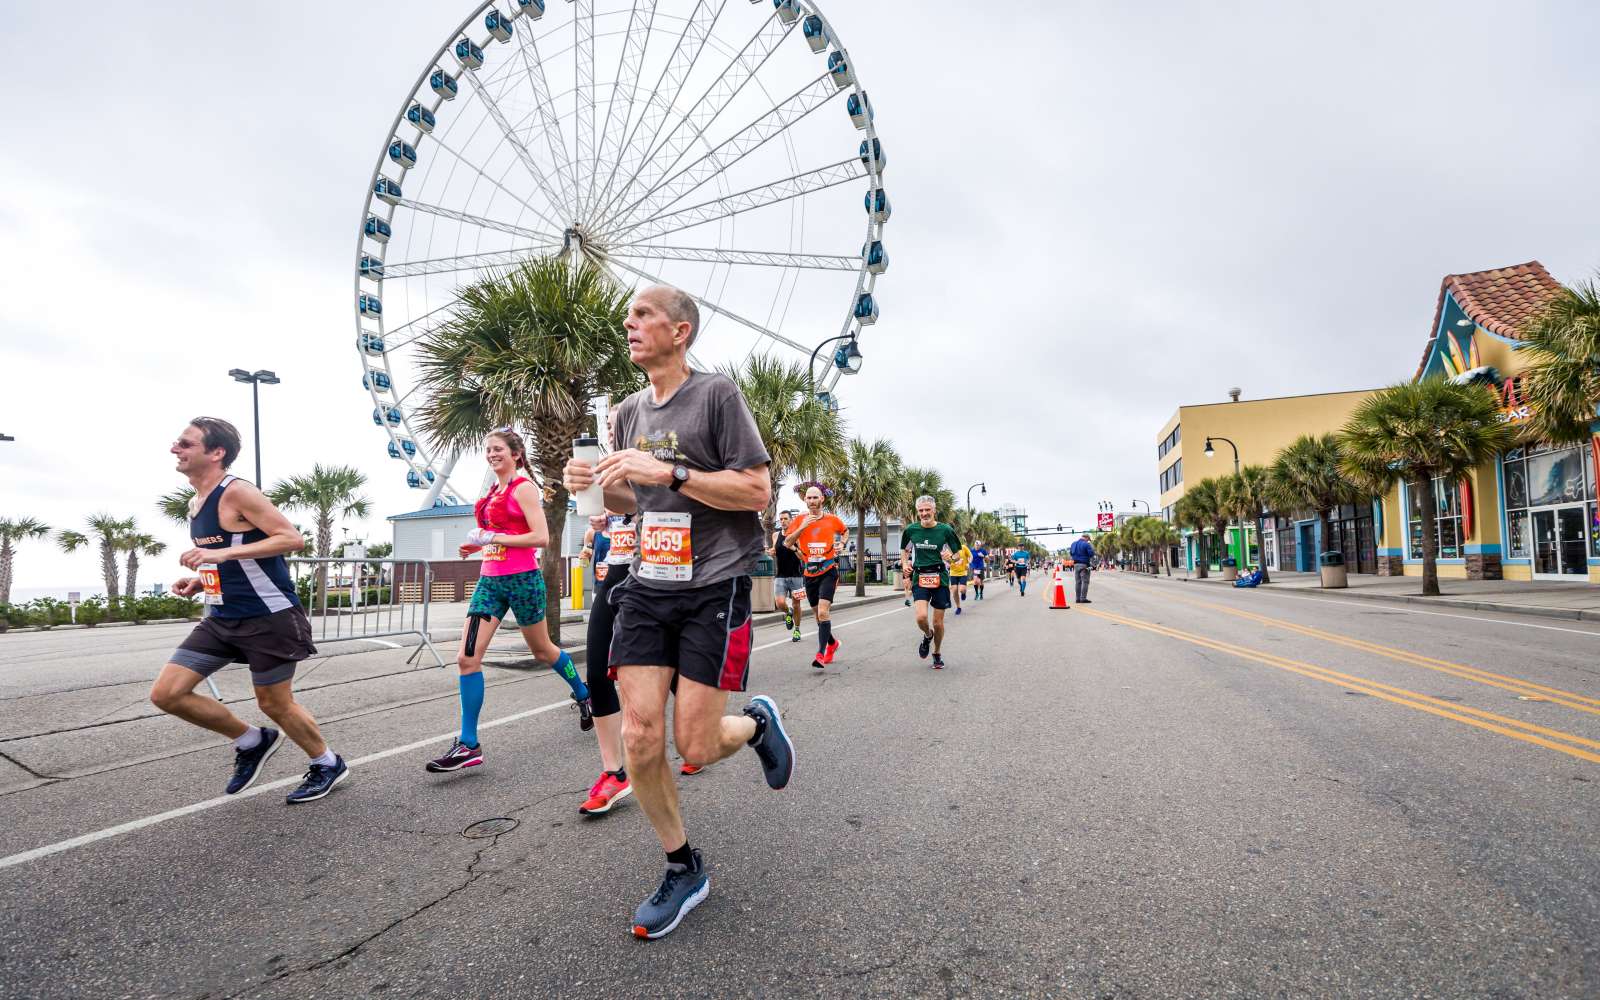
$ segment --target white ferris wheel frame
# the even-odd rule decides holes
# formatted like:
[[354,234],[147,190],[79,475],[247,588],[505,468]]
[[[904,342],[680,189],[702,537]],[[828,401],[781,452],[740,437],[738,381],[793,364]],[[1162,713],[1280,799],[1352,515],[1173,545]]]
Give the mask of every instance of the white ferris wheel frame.
[[[483,22],[491,9],[510,21],[514,31],[529,29],[530,17],[505,14],[493,0],[484,0],[456,28],[426,63],[390,125],[367,185],[354,256],[355,348],[365,374],[381,368],[391,385],[386,390],[364,377],[368,393],[395,452],[427,487],[426,509],[444,493],[457,500],[448,483],[459,455],[433,454],[413,427],[389,357],[403,346],[389,339],[417,326],[407,345],[426,332],[425,322],[454,304],[445,304],[390,330],[385,315],[363,315],[361,297],[380,294],[385,279],[514,264],[536,251],[574,251],[573,233],[453,151],[446,149],[560,233],[537,230],[402,198],[391,204],[374,193],[381,176],[400,183],[417,167],[392,162],[387,149],[395,139],[406,137],[417,150],[443,143],[406,118],[413,104],[436,114],[448,101],[429,86],[436,69],[471,88],[555,210],[575,207],[579,224],[626,201],[638,187],[638,178],[667,151],[666,165],[621,212],[603,218],[588,242],[601,245],[598,256],[582,243],[576,248],[627,285],[632,279],[660,282],[648,269],[650,260],[682,260],[724,264],[859,272],[839,336],[865,333],[854,312],[859,299],[874,292],[878,273],[870,268],[865,249],[881,241],[885,222],[867,210],[864,249],[858,256],[751,251],[732,248],[643,245],[643,241],[865,178],[869,193],[883,190],[879,140],[869,100],[849,51],[814,0],[792,0],[793,19],[782,18],[775,2],[756,34],[687,113],[676,110],[677,98],[729,0],[700,0],[684,21],[684,31],[632,128],[628,127],[646,81],[638,78],[654,30],[657,0],[633,0],[617,77],[597,136],[594,64],[594,0],[572,0],[575,74],[573,148],[567,148],[543,69],[531,63],[520,39],[508,43],[521,55],[556,170],[541,170],[472,68],[455,57],[456,44],[464,38],[488,54],[499,41]],[[754,188],[728,193],[724,171],[810,113],[847,95],[856,95],[866,120],[859,131],[869,155],[851,157]],[[828,70],[727,139],[711,147],[704,133],[783,41],[815,15],[827,36],[821,52],[838,51],[851,77],[848,85],[836,86]],[[363,256],[387,256],[387,242],[370,242],[364,227],[373,216],[392,226],[400,207],[544,242],[533,247],[384,265],[377,278],[363,272]],[[700,307],[771,342],[808,355],[813,348],[690,292]],[[682,199],[716,177],[721,183],[722,195],[682,207]],[[619,125],[613,111],[623,86],[631,88]],[[385,350],[374,356],[363,344],[367,335],[381,338]],[[841,373],[830,366],[821,386],[833,391]],[[694,52],[685,65],[679,65],[685,39],[694,36]],[[658,101],[660,88],[670,81],[678,90],[671,99]],[[582,163],[590,163],[588,187],[582,186]],[[398,425],[387,419],[391,407],[401,412]],[[618,237],[632,237],[631,243],[605,244]],[[602,186],[598,175],[609,165],[611,172]],[[620,174],[634,170],[614,191]],[[709,151],[697,156],[696,140]],[[635,140],[649,131],[641,150]],[[519,0],[503,0],[513,10]]]

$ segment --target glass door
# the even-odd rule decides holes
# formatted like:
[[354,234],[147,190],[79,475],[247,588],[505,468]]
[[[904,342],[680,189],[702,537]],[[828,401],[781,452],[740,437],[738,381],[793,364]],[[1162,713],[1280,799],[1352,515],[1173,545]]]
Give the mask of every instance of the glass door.
[[1584,507],[1565,507],[1557,510],[1557,541],[1559,552],[1560,572],[1564,575],[1587,575],[1587,558],[1588,544]]
[[1556,512],[1552,510],[1541,510],[1532,512],[1533,537],[1533,571],[1536,576],[1556,577],[1560,575],[1558,550],[1556,540]]

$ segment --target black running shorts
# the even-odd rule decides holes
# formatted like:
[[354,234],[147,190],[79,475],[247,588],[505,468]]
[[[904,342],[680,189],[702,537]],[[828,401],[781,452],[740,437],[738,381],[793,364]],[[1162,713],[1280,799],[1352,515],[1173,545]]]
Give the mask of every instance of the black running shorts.
[[912,597],[915,602],[927,601],[933,609],[940,610],[949,609],[952,605],[950,588],[947,584],[932,588],[925,588],[918,585],[913,577]]
[[827,601],[831,603],[835,596],[839,575],[837,566],[833,566],[820,575],[805,577],[805,589],[809,606],[815,609],[820,601]]
[[725,691],[745,691],[752,647],[751,580],[747,575],[688,590],[660,590],[644,587],[632,576],[608,591],[615,616],[609,654],[610,673],[614,680],[618,666],[661,666],[673,669],[680,676]]
[[298,662],[316,654],[308,618],[302,609],[294,607],[267,615],[234,619],[204,617],[168,660],[206,678],[231,663],[248,663],[254,686],[267,686],[292,679]]

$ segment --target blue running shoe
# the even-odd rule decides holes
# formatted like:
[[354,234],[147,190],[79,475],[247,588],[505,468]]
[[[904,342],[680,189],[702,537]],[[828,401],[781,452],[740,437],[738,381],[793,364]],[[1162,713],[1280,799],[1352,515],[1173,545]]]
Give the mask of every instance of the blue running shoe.
[[285,797],[288,804],[297,804],[317,800],[329,794],[337,784],[345,779],[349,773],[349,768],[342,756],[336,756],[335,764],[331,766],[311,764],[301,785]]
[[263,767],[284,741],[281,732],[269,727],[261,727],[261,741],[249,750],[236,750],[235,770],[232,778],[225,788],[225,794],[232,795],[237,794],[251,787],[262,771]]
[[671,932],[691,910],[704,901],[709,892],[709,878],[699,851],[692,849],[693,867],[669,863],[661,884],[654,894],[636,909],[633,933],[637,938],[651,940],[660,938]]
[[784,729],[778,708],[769,696],[755,696],[744,710],[744,714],[757,721],[758,728],[749,745],[754,748],[762,764],[767,783],[774,790],[783,789],[792,777],[795,755],[793,745]]

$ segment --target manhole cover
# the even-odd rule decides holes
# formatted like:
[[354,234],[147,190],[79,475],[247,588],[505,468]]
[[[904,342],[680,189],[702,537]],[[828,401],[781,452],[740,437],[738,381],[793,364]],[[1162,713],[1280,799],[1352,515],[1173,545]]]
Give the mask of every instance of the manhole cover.
[[465,837],[471,839],[488,839],[511,832],[519,825],[519,821],[513,818],[505,817],[499,817],[482,820],[468,826],[461,834]]

